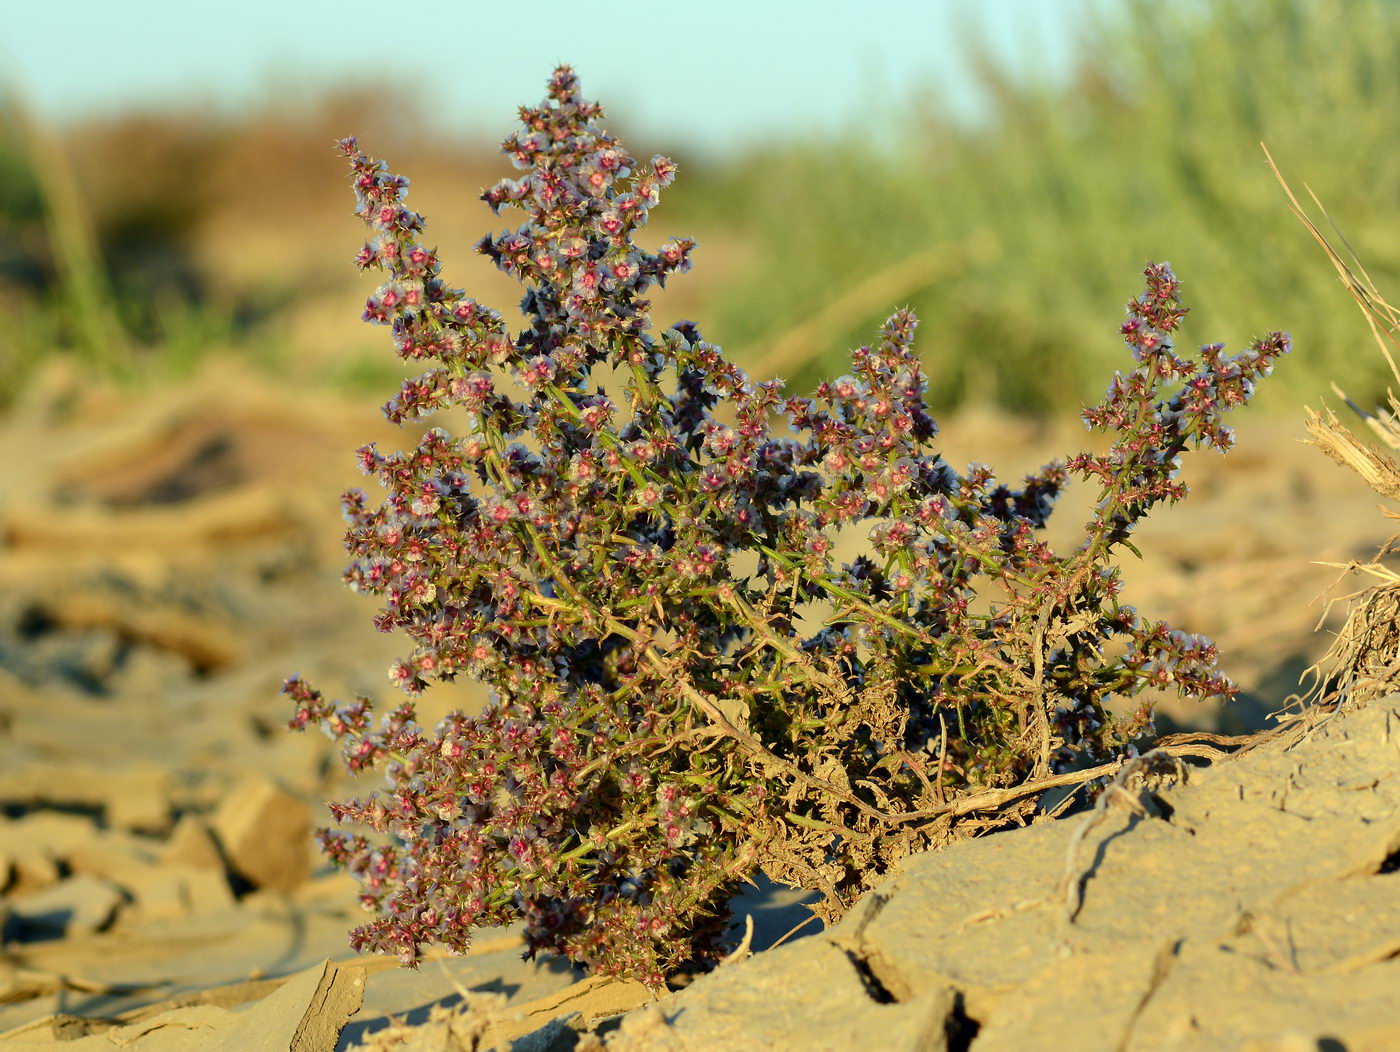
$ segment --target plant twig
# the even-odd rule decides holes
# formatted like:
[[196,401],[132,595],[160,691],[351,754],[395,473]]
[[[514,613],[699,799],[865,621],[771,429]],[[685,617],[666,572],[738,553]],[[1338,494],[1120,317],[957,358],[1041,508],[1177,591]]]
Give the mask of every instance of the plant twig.
[[1082,820],[1071,837],[1067,846],[1065,871],[1062,883],[1066,920],[1073,924],[1082,905],[1082,888],[1087,875],[1076,872],[1075,865],[1079,847],[1090,831],[1107,817],[1107,809],[1117,802],[1138,814],[1143,814],[1144,810],[1141,800],[1126,789],[1126,780],[1135,773],[1161,771],[1165,760],[1183,781],[1186,769],[1176,757],[1176,753],[1160,749],[1155,749],[1124,763],[1100,795],[1093,810]]

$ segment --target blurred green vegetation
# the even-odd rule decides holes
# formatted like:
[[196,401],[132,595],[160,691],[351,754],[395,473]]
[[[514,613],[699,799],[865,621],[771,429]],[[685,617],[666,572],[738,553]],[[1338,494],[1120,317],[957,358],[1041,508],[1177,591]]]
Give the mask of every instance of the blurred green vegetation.
[[[180,173],[188,171],[171,146],[198,147],[188,135],[144,141],[145,148],[155,147],[156,157],[133,157],[105,183],[97,176],[104,166],[90,163],[84,174],[74,162],[67,144],[30,114],[22,97],[11,93],[0,107],[0,289],[10,306],[8,330],[0,347],[0,407],[13,400],[43,361],[62,353],[77,357],[93,374],[115,379],[166,379],[188,373],[210,348],[234,345],[238,328],[230,305],[210,298],[186,247],[201,210],[197,180],[180,185]],[[151,126],[168,133],[166,122],[154,121]]]
[[[1265,141],[1287,177],[1316,191],[1382,289],[1395,286],[1400,250],[1394,226],[1400,177],[1400,6],[1388,0],[1224,0],[1167,4],[1133,0],[1100,13],[1070,84],[1053,89],[1032,85],[974,49],[976,69],[995,116],[990,127],[962,128],[931,98],[898,114],[894,148],[872,148],[863,129],[853,129],[844,141],[807,142],[732,169],[724,197],[755,248],[749,275],[728,287],[708,328],[716,338],[759,349],[778,346],[779,373],[801,382],[842,370],[847,348],[869,340],[890,308],[908,303],[921,316],[920,343],[936,404],[946,407],[971,397],[1021,411],[1058,408],[1097,396],[1124,353],[1115,331],[1145,261],[1168,259],[1185,284],[1187,342],[1226,341],[1233,348],[1274,327],[1292,331],[1296,350],[1261,393],[1262,404],[1319,397],[1331,379],[1365,396],[1384,391],[1384,364],[1318,248],[1287,210],[1259,144]],[[878,287],[883,274],[889,291],[845,312],[834,302],[862,282]],[[785,334],[807,323],[816,330],[803,348],[785,341]],[[897,267],[923,254],[924,267]]]
[[[1104,6],[1086,30],[1072,79],[1052,85],[1000,64],[973,40],[968,45],[990,116],[976,125],[956,119],[936,97],[919,97],[842,134],[779,142],[720,163],[685,156],[683,128],[673,129],[684,174],[657,217],[666,232],[700,236],[694,317],[756,373],[784,375],[802,389],[818,376],[843,373],[850,348],[868,341],[895,306],[915,307],[936,408],[991,401],[1020,412],[1062,411],[1097,396],[1124,354],[1115,330],[1146,260],[1170,259],[1185,283],[1188,341],[1224,340],[1233,348],[1278,326],[1294,333],[1296,351],[1260,396],[1266,408],[1320,398],[1334,379],[1363,401],[1384,391],[1384,366],[1321,253],[1290,214],[1258,143],[1265,141],[1287,177],[1316,191],[1382,290],[1397,286],[1400,244],[1389,229],[1400,188],[1400,4],[1392,0],[1222,0],[1166,4],[1129,0]],[[0,341],[0,407],[12,400],[48,357],[70,353],[99,375],[158,380],[192,370],[210,350],[240,354],[280,371],[299,368],[331,385],[378,385],[395,371],[379,333],[364,332],[381,365],[349,353],[299,362],[298,340],[316,330],[329,346],[355,340],[321,318],[355,317],[354,226],[330,139],[356,130],[429,194],[439,191],[472,205],[471,240],[496,222],[472,198],[507,167],[484,148],[414,144],[407,103],[371,92],[359,98],[332,98],[313,114],[251,113],[236,127],[194,115],[136,116],[46,139],[12,99],[0,121],[0,287],[11,322]],[[463,223],[414,191],[437,237]],[[456,256],[444,249],[450,278],[475,289]],[[632,138],[636,153],[649,156],[653,145]],[[717,243],[727,260],[710,268]]]

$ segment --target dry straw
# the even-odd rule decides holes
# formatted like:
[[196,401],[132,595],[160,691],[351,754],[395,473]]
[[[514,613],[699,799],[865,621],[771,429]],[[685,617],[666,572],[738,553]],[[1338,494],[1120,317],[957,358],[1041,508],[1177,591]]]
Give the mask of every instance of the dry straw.
[[[1351,604],[1347,619],[1330,650],[1309,671],[1316,681],[1310,695],[1320,702],[1353,705],[1400,689],[1400,575],[1380,561],[1394,550],[1400,538],[1392,537],[1369,563],[1326,563],[1348,574],[1361,571],[1376,582],[1350,594],[1329,599],[1327,607],[1340,600]],[[1398,383],[1400,376],[1392,349],[1400,349],[1400,309],[1388,303],[1312,189],[1303,185],[1350,259],[1343,258],[1302,206],[1265,147],[1267,161],[1287,196],[1292,211],[1322,248],[1368,322],[1377,345]],[[1307,408],[1308,441],[1340,465],[1356,473],[1372,491],[1387,501],[1400,501],[1400,463],[1363,440],[1341,423],[1326,405],[1321,413]],[[1333,390],[1367,425],[1375,437],[1392,450],[1400,451],[1400,405],[1393,390],[1388,391],[1388,407],[1367,413],[1333,383]],[[1382,507],[1385,517],[1400,520],[1400,513]]]

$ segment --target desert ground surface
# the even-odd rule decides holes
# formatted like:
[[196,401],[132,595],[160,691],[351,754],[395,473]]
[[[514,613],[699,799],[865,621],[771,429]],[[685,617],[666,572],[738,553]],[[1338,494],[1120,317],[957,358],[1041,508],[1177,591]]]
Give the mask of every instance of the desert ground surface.
[[[342,587],[338,494],[361,483],[352,450],[372,438],[391,448],[413,440],[379,418],[375,397],[298,393],[216,359],[194,379],[153,392],[89,386],[70,370],[50,368],[0,428],[0,1049],[334,1049],[390,1040],[398,1023],[425,1025],[401,1047],[632,1048],[1390,1048],[1400,1044],[1400,779],[1400,708],[1381,702],[1158,791],[1155,808],[1116,806],[1085,832],[1081,815],[992,836],[919,859],[829,932],[812,923],[776,950],[767,949],[805,915],[796,891],[758,887],[737,908],[756,917],[755,954],[654,1003],[640,987],[591,980],[558,961],[523,962],[516,932],[483,931],[469,957],[430,959],[418,973],[350,952],[344,933],[361,919],[354,882],[323,865],[309,831],[328,820],[324,801],[373,788],[347,779],[323,736],[290,734],[281,680],[297,672],[329,694],[391,697],[385,670],[404,642],[373,630],[374,603]],[[1302,419],[1243,415],[1234,454],[1195,453],[1185,464],[1192,497],[1160,514],[1135,538],[1145,558],[1125,565],[1128,599],[1145,612],[1214,638],[1242,696],[1226,708],[1162,702],[1158,729],[1241,733],[1265,727],[1327,647],[1344,611],[1318,602],[1340,571],[1320,564],[1368,559],[1389,533],[1371,492],[1303,442]],[[1089,441],[1084,432],[971,411],[942,421],[945,453],[955,466],[982,459],[1009,479]],[[468,685],[430,690],[419,710],[423,721],[485,699]],[[1088,494],[1069,495],[1051,534],[1067,543],[1087,516]],[[1071,919],[1067,884],[1083,899]],[[1353,575],[1333,595],[1363,587]]]

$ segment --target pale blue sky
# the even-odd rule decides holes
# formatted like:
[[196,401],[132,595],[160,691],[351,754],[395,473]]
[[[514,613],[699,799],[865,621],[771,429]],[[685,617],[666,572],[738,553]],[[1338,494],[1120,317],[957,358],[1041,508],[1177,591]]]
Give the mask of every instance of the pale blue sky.
[[403,83],[432,106],[446,135],[481,132],[496,140],[510,127],[515,106],[538,99],[551,66],[566,60],[580,71],[586,91],[631,128],[708,148],[851,122],[926,85],[937,86],[961,113],[974,113],[976,104],[960,61],[960,25],[982,31],[996,52],[1033,77],[1053,77],[1064,70],[1091,5],[1113,0],[871,0],[838,3],[819,0],[573,0],[378,0],[234,0],[0,0],[0,60],[40,116],[62,121],[142,106],[210,102],[226,110],[275,97],[300,99],[324,86],[368,78]]

